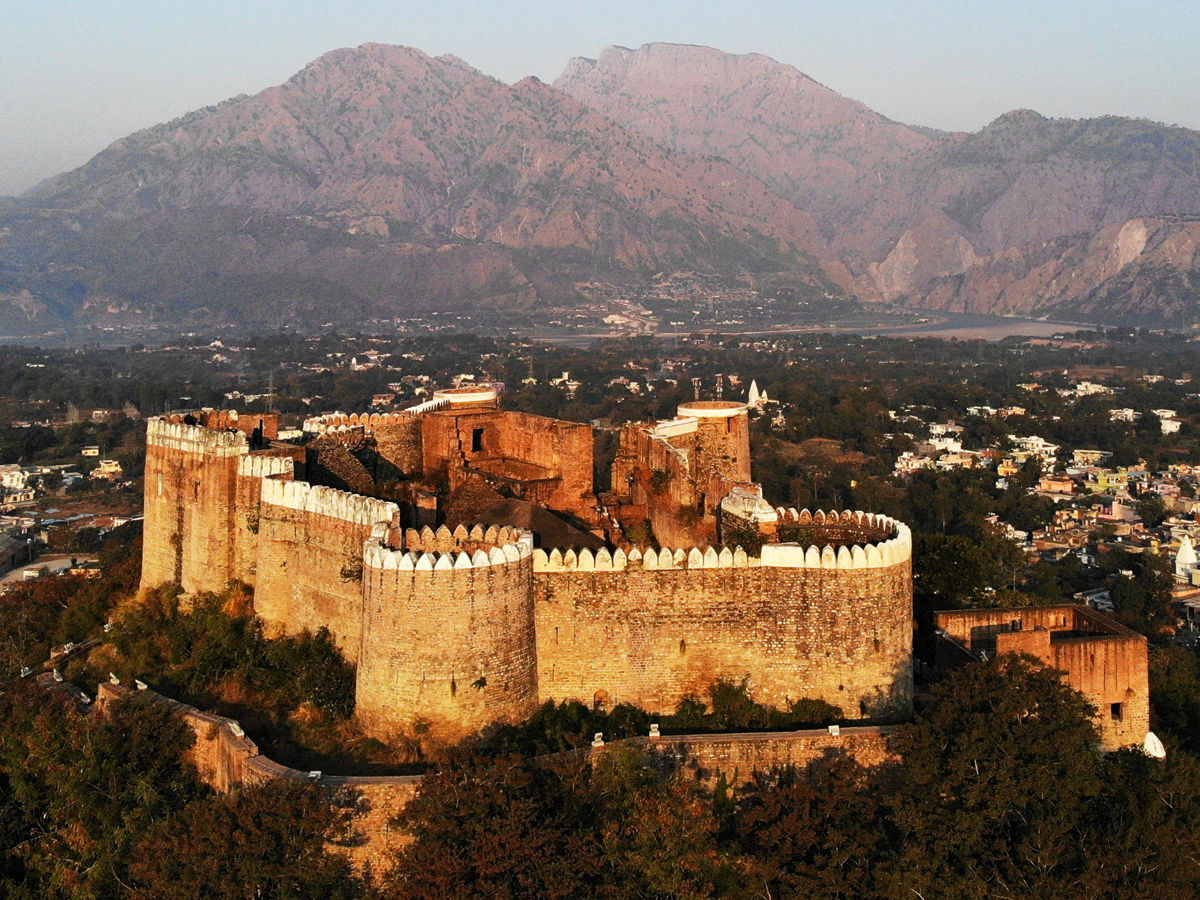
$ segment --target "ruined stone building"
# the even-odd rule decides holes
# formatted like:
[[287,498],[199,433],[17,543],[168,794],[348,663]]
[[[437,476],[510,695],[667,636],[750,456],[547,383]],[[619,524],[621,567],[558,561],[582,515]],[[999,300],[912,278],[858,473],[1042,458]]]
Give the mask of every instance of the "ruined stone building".
[[[670,712],[687,695],[702,695],[716,678],[747,679],[755,699],[779,706],[803,698],[824,699],[852,718],[896,719],[909,714],[912,696],[912,583],[910,530],[893,519],[856,512],[812,514],[768,507],[750,478],[748,424],[744,405],[717,401],[685,403],[672,421],[626,427],[613,471],[615,491],[601,498],[594,493],[592,433],[588,426],[503,410],[491,388],[439,391],[432,401],[399,414],[328,415],[306,421],[302,443],[279,442],[274,420],[212,412],[156,418],[148,421],[142,585],[176,582],[187,592],[221,591],[237,580],[253,587],[255,613],[276,633],[326,627],[357,670],[357,714],[369,732],[387,738],[419,728],[452,739],[496,722],[522,720],[549,698],[612,706],[627,701],[653,712]],[[766,543],[753,553],[718,540],[722,516],[757,529]],[[624,537],[619,522],[651,521],[655,543],[636,546]],[[803,543],[775,543],[780,521],[801,528]]]
[[1107,750],[1144,745],[1150,728],[1147,639],[1100,612],[1081,605],[944,611],[935,614],[939,640],[937,649],[939,669],[1003,653],[1025,653],[1062,672],[1064,680],[1096,708],[1095,720],[1100,729],[1102,747]]

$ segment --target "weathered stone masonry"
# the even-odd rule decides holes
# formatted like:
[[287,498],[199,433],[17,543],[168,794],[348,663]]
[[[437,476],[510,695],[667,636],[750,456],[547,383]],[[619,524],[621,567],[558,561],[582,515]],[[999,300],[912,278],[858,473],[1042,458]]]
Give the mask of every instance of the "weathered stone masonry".
[[[332,803],[350,812],[349,830],[331,850],[346,855],[359,871],[385,872],[395,853],[412,839],[391,822],[414,798],[423,777],[419,775],[375,776],[333,776],[317,772],[309,773],[286,767],[263,755],[235,720],[204,712],[150,691],[142,692],[153,701],[168,706],[192,730],[196,741],[188,754],[203,782],[222,793],[279,779],[312,781],[323,790]],[[842,728],[837,735],[825,730],[747,734],[665,736],[659,739],[636,738],[607,745],[632,744],[705,770],[712,781],[721,772],[736,786],[749,782],[756,772],[769,772],[779,766],[793,766],[802,771],[836,757],[850,758],[865,766],[875,766],[897,759],[890,745],[891,728]],[[129,687],[105,682],[99,686],[95,707],[101,711],[135,693]]]
[[[759,556],[714,547],[654,551],[534,549],[530,533],[511,528],[401,529],[397,505],[295,480],[295,461],[284,444],[252,452],[243,434],[154,419],[148,425],[144,586],[177,580],[187,591],[221,590],[237,579],[253,586],[256,613],[279,633],[327,627],[347,657],[357,663],[357,712],[369,730],[384,737],[427,728],[440,737],[457,738],[497,721],[519,721],[548,699],[612,705],[627,701],[657,712],[670,712],[684,695],[703,694],[716,678],[747,679],[756,699],[780,705],[808,696],[840,706],[847,717],[903,717],[911,705],[911,538],[902,523],[860,513],[800,514],[814,545],[767,544]],[[721,424],[709,444],[712,459],[724,459],[724,444],[743,440],[740,432]],[[718,479],[743,474],[727,458]]]

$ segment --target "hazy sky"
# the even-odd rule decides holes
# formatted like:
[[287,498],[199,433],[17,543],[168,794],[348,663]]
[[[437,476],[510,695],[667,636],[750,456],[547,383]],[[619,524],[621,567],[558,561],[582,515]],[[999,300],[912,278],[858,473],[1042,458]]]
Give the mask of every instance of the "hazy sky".
[[435,55],[453,53],[490,75],[512,82],[528,74],[552,82],[571,56],[594,56],[609,43],[632,47],[656,40],[703,44],[731,52],[762,52],[899,121],[948,129],[975,130],[1009,109],[1027,107],[1052,116],[1131,115],[1200,129],[1200,4],[1195,0],[1058,0],[854,2],[739,0],[735,2],[521,2],[293,0],[289,2],[232,2],[0,0],[0,195],[21,192],[41,179],[81,164],[116,138],[205,105],[280,83],[325,51],[372,41],[410,45]]

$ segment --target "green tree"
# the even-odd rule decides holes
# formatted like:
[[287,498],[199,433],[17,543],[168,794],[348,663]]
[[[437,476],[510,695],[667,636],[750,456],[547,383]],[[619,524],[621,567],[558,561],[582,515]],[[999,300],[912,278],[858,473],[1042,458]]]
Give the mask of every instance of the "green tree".
[[310,783],[280,780],[228,794],[196,800],[175,815],[157,822],[137,844],[130,874],[136,900],[189,900],[196,897],[235,899],[252,897],[264,900],[298,900],[316,897],[345,900],[363,895],[363,888],[345,857],[327,851],[326,842],[336,838],[344,826],[345,812],[335,807],[321,790]]
[[766,886],[762,895],[774,897],[856,898],[874,895],[876,868],[891,855],[892,837],[883,791],[869,773],[851,760],[841,759],[819,768],[809,779],[788,768],[770,777],[760,776],[740,792],[733,823],[734,838],[745,858],[750,881]]
[[426,776],[413,800],[398,816],[397,825],[413,835],[415,841],[403,850],[383,882],[384,895],[411,898],[567,898],[594,895],[604,869],[602,846],[595,828],[599,815],[581,788],[586,784],[587,768],[578,762],[554,770],[520,755],[493,759],[463,757]]
[[1004,655],[985,664],[968,664],[934,687],[926,709],[897,732],[897,747],[904,760],[894,817],[905,849],[894,868],[892,883],[899,893],[927,896],[1058,896],[1084,866],[1080,838],[1095,810],[1104,783],[1092,708],[1081,695],[1067,687],[1056,672],[1029,658]]
[[6,857],[21,866],[19,883],[10,885],[9,896],[58,897],[78,899],[118,897],[134,855],[134,847],[146,830],[206,792],[196,779],[194,770],[182,757],[194,739],[192,733],[166,710],[139,697],[115,705],[105,715],[82,715],[65,692],[46,691],[28,681],[9,685],[0,699],[0,784],[4,786]]

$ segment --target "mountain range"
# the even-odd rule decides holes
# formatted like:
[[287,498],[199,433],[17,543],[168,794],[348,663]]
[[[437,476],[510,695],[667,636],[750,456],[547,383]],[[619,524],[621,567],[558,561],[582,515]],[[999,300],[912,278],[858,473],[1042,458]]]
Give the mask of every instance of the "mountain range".
[[505,85],[453,57],[433,58],[410,48],[376,45],[332,51],[278,87],[208,107],[119,140],[77,170],[52,178],[21,197],[0,201],[0,331],[35,334],[57,325],[159,323],[185,327],[218,322],[277,328],[325,321],[347,324],[453,310],[519,311],[530,320],[581,304],[588,285],[632,293],[669,273],[697,273],[751,289],[783,287],[806,302],[884,300],[939,309],[1178,327],[1200,322],[1200,133],[1129,118],[1048,119],[1028,110],[1008,113],[974,134],[948,133],[896,123],[765,56],[653,43],[634,50],[610,46],[596,59],[574,59],[552,87],[532,78]]

